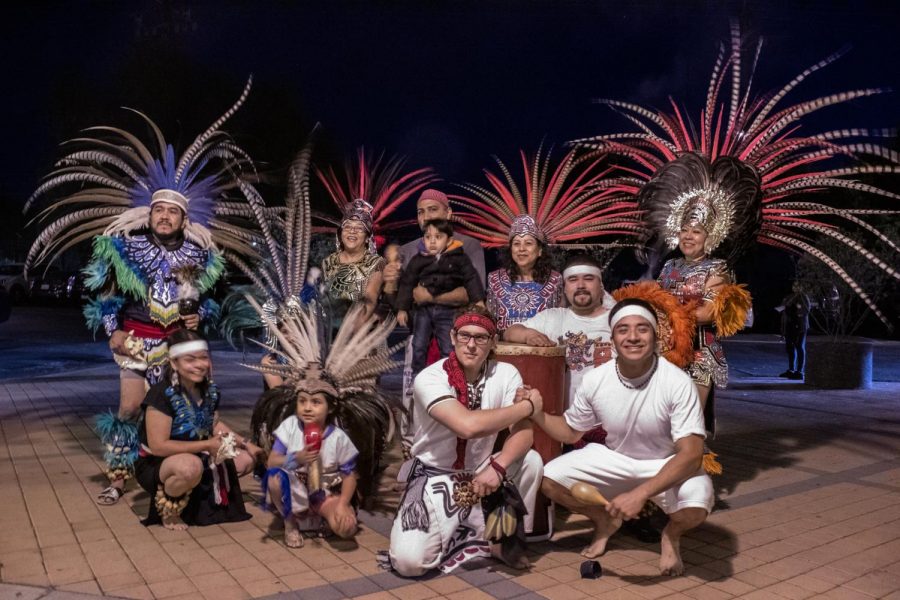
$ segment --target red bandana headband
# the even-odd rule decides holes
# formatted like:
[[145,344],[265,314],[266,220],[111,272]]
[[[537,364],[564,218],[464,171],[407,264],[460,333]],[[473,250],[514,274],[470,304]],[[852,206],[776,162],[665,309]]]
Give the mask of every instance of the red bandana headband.
[[496,325],[492,319],[484,315],[476,313],[465,313],[457,318],[454,323],[454,330],[459,331],[459,329],[467,325],[473,325],[481,327],[487,331],[492,336],[496,334]]

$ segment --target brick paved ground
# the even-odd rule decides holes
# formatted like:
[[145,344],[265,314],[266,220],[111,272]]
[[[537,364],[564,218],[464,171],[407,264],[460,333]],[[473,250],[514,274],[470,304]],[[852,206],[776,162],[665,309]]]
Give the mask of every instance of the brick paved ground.
[[[809,390],[800,384],[759,375],[760,355],[766,355],[777,370],[780,348],[756,342],[732,345],[733,383],[719,398],[719,437],[711,446],[720,452],[726,471],[717,481],[720,502],[706,524],[686,537],[683,544],[687,575],[676,579],[655,576],[658,548],[619,534],[601,561],[605,575],[598,580],[580,580],[578,549],[587,542],[585,519],[561,515],[553,541],[532,545],[532,570],[519,573],[488,562],[453,575],[415,581],[380,572],[374,554],[387,546],[391,512],[398,497],[387,488],[375,513],[366,515],[357,543],[309,540],[303,549],[289,550],[266,532],[271,519],[254,507],[251,521],[175,532],[141,526],[135,513],[144,514],[148,497],[133,490],[117,506],[99,508],[92,499],[102,484],[99,443],[91,428],[91,416],[114,403],[118,376],[110,365],[61,370],[44,377],[0,382],[0,598],[75,598],[82,594],[134,598],[248,598],[274,595],[321,600],[349,597],[418,599],[431,598],[543,598],[571,600],[582,598],[900,598],[900,427],[898,382],[877,382],[873,390],[832,392]],[[260,385],[255,375],[236,366],[242,356],[232,352],[216,352],[216,376],[223,389],[223,418],[243,432]],[[249,496],[259,492],[253,481],[242,483]]]

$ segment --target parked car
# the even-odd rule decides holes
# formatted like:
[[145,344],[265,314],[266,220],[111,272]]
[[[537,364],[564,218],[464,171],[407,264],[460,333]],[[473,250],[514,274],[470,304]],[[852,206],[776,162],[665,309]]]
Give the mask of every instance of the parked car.
[[51,267],[45,272],[30,281],[30,298],[32,302],[46,304],[81,304],[86,297],[82,274],[78,272],[64,272],[56,267]]
[[0,265],[0,287],[4,288],[13,304],[20,304],[24,302],[28,295],[29,287],[24,276],[24,263],[6,263]]

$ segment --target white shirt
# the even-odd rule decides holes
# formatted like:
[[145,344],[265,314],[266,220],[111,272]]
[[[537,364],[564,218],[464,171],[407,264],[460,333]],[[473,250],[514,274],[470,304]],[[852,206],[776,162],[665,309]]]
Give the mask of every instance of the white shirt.
[[675,454],[675,441],[693,434],[705,437],[705,429],[698,394],[691,378],[682,370],[659,356],[657,370],[642,389],[629,389],[620,380],[616,372],[615,361],[611,361],[596,368],[586,375],[571,407],[563,415],[569,426],[578,431],[588,431],[601,424],[608,433],[605,444],[611,449],[634,459],[665,459]]
[[[608,319],[608,310],[601,315],[592,317],[580,316],[568,308],[551,308],[538,313],[520,324],[528,328],[536,330],[566,347],[567,381],[567,406],[571,406],[577,391],[585,375],[595,367],[595,359],[599,362],[612,358],[611,332]],[[605,293],[604,306],[609,295]]]
[[[411,447],[411,454],[428,466],[450,470],[456,459],[457,436],[454,432],[430,416],[431,408],[443,402],[458,402],[456,392],[451,386],[443,366],[447,359],[442,359],[420,371],[414,382],[414,423],[420,424]],[[489,360],[486,371],[481,403],[481,409],[486,410],[510,406],[514,403],[516,390],[523,385],[522,378],[516,368],[509,364]],[[490,435],[467,441],[464,470],[473,470],[491,455],[497,434]]]
[[[345,432],[341,429],[331,425],[327,425],[324,430],[325,434],[321,444],[319,455],[323,473],[333,473],[340,472],[346,474],[355,469],[358,454],[358,450]],[[292,415],[283,421],[275,430],[274,435],[287,449],[287,454],[291,454],[301,451],[305,448],[305,435],[303,427],[296,415]],[[308,465],[303,464],[296,471],[304,472],[308,471]]]

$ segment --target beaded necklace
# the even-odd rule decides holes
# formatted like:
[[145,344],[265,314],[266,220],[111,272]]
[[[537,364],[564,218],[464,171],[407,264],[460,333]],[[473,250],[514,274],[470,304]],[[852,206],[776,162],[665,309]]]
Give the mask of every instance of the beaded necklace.
[[[626,378],[621,373],[619,369],[618,361],[615,362],[615,371],[620,382],[626,388],[635,390],[644,388],[652,378],[658,366],[658,358],[654,355],[654,362],[652,367],[648,373],[633,379]],[[638,381],[642,379],[644,380],[636,384],[632,384],[631,381]]]

